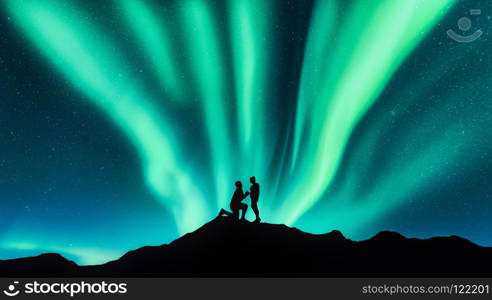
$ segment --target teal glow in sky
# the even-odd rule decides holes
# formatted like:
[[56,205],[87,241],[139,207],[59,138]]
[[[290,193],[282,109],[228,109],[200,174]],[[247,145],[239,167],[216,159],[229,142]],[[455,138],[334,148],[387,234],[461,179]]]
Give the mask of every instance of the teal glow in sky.
[[181,232],[187,232],[206,221],[207,209],[203,196],[192,183],[190,177],[182,168],[179,147],[173,140],[172,131],[164,116],[157,114],[150,98],[141,88],[134,83],[133,76],[118,55],[117,51],[113,50],[100,32],[85,21],[75,8],[52,1],[43,2],[31,1],[16,1],[9,3],[13,14],[28,36],[43,54],[60,72],[64,76],[91,101],[110,116],[124,132],[137,149],[141,157],[143,172],[149,188],[156,194],[156,198],[172,211]]
[[[464,89],[448,93],[434,90],[434,81],[442,80],[452,86],[460,75],[444,66],[463,64],[467,53],[480,49],[480,44],[459,49],[442,35],[442,24],[458,6],[454,0],[413,0],[349,1],[321,0],[286,4],[281,1],[247,0],[206,1],[188,0],[164,2],[144,0],[109,1],[99,8],[77,1],[9,0],[2,3],[9,23],[26,48],[69,90],[78,94],[79,98],[106,117],[107,127],[114,126],[138,157],[140,170],[127,175],[136,186],[140,181],[175,225],[148,231],[145,226],[133,229],[151,244],[160,241],[157,231],[166,231],[164,242],[195,229],[215,216],[220,208],[227,207],[236,180],[242,180],[246,188],[249,176],[255,175],[262,186],[260,208],[265,222],[282,223],[317,233],[338,229],[354,239],[367,237],[391,222],[392,213],[422,200],[426,191],[453,184],[460,174],[471,174],[490,151],[488,145],[476,145],[490,134],[476,126],[489,123],[488,106],[469,110],[456,117],[454,113],[464,98],[474,102],[486,92],[467,98],[475,83],[462,82]],[[82,264],[101,263],[118,257],[136,245],[122,241],[113,247],[104,242],[92,243],[89,235],[75,245],[59,238],[43,242],[41,235],[27,234],[29,218],[17,218],[0,239],[0,245],[6,254],[16,250],[32,253],[50,251],[63,253]],[[420,236],[448,231],[435,227],[428,231],[412,231],[410,226],[394,227]],[[441,51],[438,59],[433,59],[434,51]],[[425,69],[412,68],[418,64],[427,65]]]
[[[320,55],[316,58],[320,61],[309,66],[316,68],[325,65],[326,69],[320,68],[320,83],[314,87],[310,79],[305,80],[306,86],[300,86],[301,93],[310,93],[310,98],[298,101],[303,108],[311,104],[309,126],[314,129],[309,134],[302,151],[310,155],[304,155],[307,161],[299,167],[303,172],[299,180],[295,180],[297,187],[290,191],[282,211],[282,216],[288,224],[292,224],[321,197],[329,186],[337,170],[350,135],[360,119],[377,98],[395,71],[404,59],[439,19],[453,1],[449,0],[437,1],[381,1],[376,4],[361,0],[349,14],[347,21],[352,26],[347,26],[347,42],[338,43],[335,47],[342,47],[342,51],[333,50],[341,55],[331,57],[335,63],[323,62],[324,57]],[[331,37],[329,32],[321,34],[316,31],[331,30],[332,26],[326,26],[325,21],[310,27],[314,44],[326,45]],[[336,7],[326,7],[314,11],[323,15],[314,17],[317,21],[330,18],[331,11]],[[297,163],[297,150],[294,151],[293,164]],[[313,162],[313,158],[324,162],[322,164]],[[337,70],[333,77],[327,72]],[[295,124],[299,127],[306,126],[301,122]],[[305,74],[316,73],[306,69]],[[316,91],[304,91],[303,89],[315,89]],[[302,109],[297,112],[302,114],[306,111]],[[301,141],[300,137],[296,136],[295,141]],[[337,65],[341,62],[345,63],[343,67]],[[307,120],[302,115],[299,120]],[[300,146],[294,144],[295,149]],[[301,130],[297,129],[298,136]],[[306,100],[308,104],[301,103]]]

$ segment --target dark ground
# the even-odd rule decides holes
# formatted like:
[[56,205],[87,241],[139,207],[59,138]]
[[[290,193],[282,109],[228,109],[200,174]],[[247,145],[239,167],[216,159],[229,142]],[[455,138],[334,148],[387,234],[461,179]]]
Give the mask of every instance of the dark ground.
[[492,248],[479,246],[469,241],[456,236],[446,237],[436,237],[426,240],[407,238],[395,232],[381,232],[369,240],[356,242],[347,239],[338,231],[317,235],[309,234],[288,226],[263,223],[235,222],[226,218],[216,218],[194,232],[187,234],[167,245],[157,246],[147,246],[127,253],[119,259],[102,265],[90,266],[79,266],[57,254],[45,254],[34,257],[0,261],[0,276],[9,277],[56,277],[60,276],[119,277],[488,277],[492,276]]

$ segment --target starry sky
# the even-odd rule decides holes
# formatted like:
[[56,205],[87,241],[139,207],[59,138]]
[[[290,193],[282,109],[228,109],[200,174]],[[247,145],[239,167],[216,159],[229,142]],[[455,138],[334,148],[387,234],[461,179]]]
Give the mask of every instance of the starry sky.
[[[0,8],[0,260],[56,251],[80,264],[104,263],[140,246],[165,244],[213,219],[221,207],[227,208],[237,179],[249,189],[248,177],[255,175],[262,188],[259,205],[263,221],[290,225],[315,234],[337,229],[353,240],[365,239],[382,230],[394,230],[412,237],[423,238],[438,235],[460,235],[482,245],[492,246],[492,99],[492,46],[490,37],[492,5],[489,1],[463,0],[314,0],[310,1],[220,0],[216,1],[186,0],[57,1],[4,0]],[[466,37],[481,29],[482,35],[471,43],[460,43],[447,36],[448,29]],[[255,218],[250,210],[247,219]]]

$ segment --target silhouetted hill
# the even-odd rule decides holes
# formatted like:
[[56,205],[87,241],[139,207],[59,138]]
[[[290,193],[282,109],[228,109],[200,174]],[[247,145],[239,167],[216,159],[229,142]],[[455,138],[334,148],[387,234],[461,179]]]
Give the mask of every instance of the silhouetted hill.
[[73,276],[79,268],[76,263],[65,258],[58,254],[52,253],[45,254],[42,254],[38,256],[14,259],[10,260],[0,260],[0,276],[5,277],[23,277],[66,276]]
[[25,277],[32,276],[109,276],[136,277],[203,277],[256,276],[267,277],[273,276],[286,277],[394,277],[488,277],[492,275],[492,248],[478,246],[470,241],[455,236],[424,239],[410,239],[394,232],[380,232],[369,240],[357,242],[346,239],[338,230],[316,236],[284,225],[277,225],[264,223],[234,222],[226,218],[217,218],[206,224],[194,232],[187,234],[167,245],[157,246],[148,246],[129,252],[117,260],[95,266],[78,266],[56,254],[47,254],[35,257],[4,261],[0,261],[0,275]]

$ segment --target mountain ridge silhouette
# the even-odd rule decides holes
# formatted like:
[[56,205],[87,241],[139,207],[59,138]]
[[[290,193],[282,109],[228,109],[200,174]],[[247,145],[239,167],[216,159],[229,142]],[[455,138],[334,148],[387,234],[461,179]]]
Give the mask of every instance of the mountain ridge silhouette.
[[188,233],[170,243],[159,246],[146,246],[128,252],[118,259],[100,265],[80,266],[58,254],[50,253],[32,257],[0,261],[0,276],[9,277],[165,277],[476,277],[492,276],[492,248],[479,246],[468,240],[457,236],[441,237],[434,237],[427,239],[408,238],[396,232],[382,231],[365,241],[353,241],[344,237],[342,233],[336,230],[320,235],[307,233],[295,228],[280,224],[256,223],[237,221],[227,218],[215,218],[193,232]]

